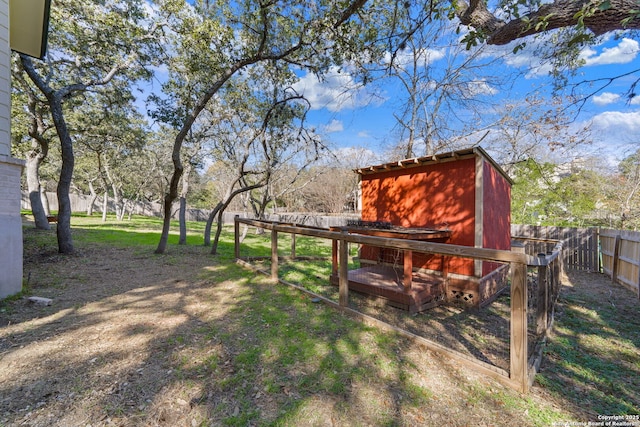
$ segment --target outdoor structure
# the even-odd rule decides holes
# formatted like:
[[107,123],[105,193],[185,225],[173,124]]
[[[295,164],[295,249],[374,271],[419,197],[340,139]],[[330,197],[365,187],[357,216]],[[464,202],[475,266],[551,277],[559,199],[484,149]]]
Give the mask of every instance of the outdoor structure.
[[0,202],[0,298],[15,294],[22,289],[23,256],[22,227],[20,212],[20,179],[24,162],[11,156],[10,143],[10,96],[11,90],[9,30],[9,9],[8,0],[0,0]]
[[[504,250],[511,250],[510,213],[511,180],[483,149],[475,147],[468,149],[362,168],[356,171],[361,177],[362,201],[362,223],[343,229],[350,233],[392,237],[413,240],[425,240],[463,246]],[[491,301],[506,284],[507,265],[492,262],[437,255],[413,254],[409,251],[396,251],[364,245],[360,252],[361,269],[349,271],[350,287],[355,290],[385,298],[392,304],[417,312],[443,301],[459,301],[472,306],[481,306]]]
[[[348,232],[348,227],[334,227],[334,231],[320,227],[242,218],[234,217],[235,255],[237,263],[269,276],[273,280],[295,288],[311,296],[314,302],[324,302],[368,324],[401,334],[430,350],[443,354],[459,363],[467,365],[524,393],[528,391],[540,367],[547,336],[553,325],[555,308],[560,288],[564,257],[562,241],[550,239],[529,239],[524,237],[510,250],[491,249],[439,243],[433,241],[397,238],[397,232],[393,238]],[[491,328],[495,332],[509,330],[508,337],[501,333],[490,333],[494,355],[505,354],[504,363],[499,366],[482,352],[476,354],[478,347],[474,341],[486,341],[483,334],[464,337],[454,331],[467,313],[456,310],[439,310],[427,318],[453,321],[449,335],[456,341],[460,340],[461,348],[457,350],[438,342],[442,336],[441,328],[428,328],[422,336],[359,311],[363,306],[360,299],[350,302],[353,278],[351,274],[350,249],[354,245],[365,245],[416,254],[465,259],[509,265],[510,297],[502,301],[510,309],[496,311],[489,316],[498,323]],[[330,242],[333,247],[332,278],[338,286],[337,301],[324,290],[309,290],[304,285],[319,279],[317,267],[324,265],[323,257],[300,255],[302,247],[296,247],[296,235],[307,236],[318,239],[319,245],[303,245],[315,248],[325,246],[321,241]],[[241,224],[271,231],[271,255],[265,256],[261,241],[253,256],[247,244],[242,245]],[[279,270],[280,263],[300,265],[300,269],[293,269],[300,281],[296,283],[282,279]],[[291,234],[291,250],[286,256],[279,242],[279,234]],[[268,270],[251,262],[270,260]],[[496,351],[494,344],[504,343],[504,352]],[[321,262],[307,269],[301,263]],[[412,229],[398,232],[411,236]]]

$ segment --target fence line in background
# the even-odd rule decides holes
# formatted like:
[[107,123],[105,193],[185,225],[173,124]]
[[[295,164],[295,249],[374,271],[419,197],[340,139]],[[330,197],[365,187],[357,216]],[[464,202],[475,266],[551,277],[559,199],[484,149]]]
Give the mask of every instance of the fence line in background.
[[[294,223],[303,225],[327,228],[334,226],[342,226],[346,224],[347,219],[360,219],[360,214],[325,215],[314,213],[270,213],[265,215],[265,220]],[[160,203],[152,202],[137,202],[127,201],[127,211],[137,215],[162,217],[163,208]],[[72,212],[87,212],[92,197],[85,195],[71,193],[70,198]],[[188,208],[185,214],[186,221],[207,221],[211,210],[204,209]],[[235,215],[238,215],[243,218],[253,218],[253,215],[246,212],[239,212],[229,211],[223,213],[223,224],[233,224]],[[47,197],[51,211],[58,211],[57,193],[46,192]],[[21,209],[31,210],[30,201],[27,192],[23,191],[22,196]],[[103,198],[100,194],[93,205],[94,212],[102,213],[103,203]],[[114,200],[109,198],[107,208],[108,212],[115,212]],[[178,206],[176,202],[173,218],[178,220]]]
[[[561,240],[565,246],[564,266],[568,269],[605,273],[615,282],[621,284],[638,293],[640,300],[640,232],[607,229],[540,226],[511,224],[511,234],[517,238],[526,238],[531,241],[527,244],[528,255],[534,256],[550,251],[543,242],[536,245],[530,244],[534,239],[549,240]],[[264,220],[299,224],[323,228],[346,225],[347,219],[359,219],[359,214],[341,215],[321,215],[310,213],[272,213],[265,216]],[[162,205],[154,202],[129,202],[127,209],[138,215],[162,217]],[[86,212],[90,201],[90,196],[78,194],[70,194],[73,212]],[[195,209],[186,209],[186,221],[206,221],[211,210]],[[225,212],[222,219],[225,224],[233,224],[235,215],[245,218],[252,216],[247,213]],[[56,194],[48,191],[47,196],[51,210],[56,211],[58,207]],[[22,192],[22,209],[30,209],[28,193]],[[94,204],[95,212],[101,212],[103,199],[100,195]],[[108,208],[111,212],[115,211],[112,199],[108,204]],[[173,217],[177,219],[177,207]]]
[[[511,224],[511,236],[556,240],[563,241],[565,253],[565,267],[569,269],[589,271],[600,271],[598,241],[598,228],[582,228],[560,227],[540,226]],[[532,253],[532,257],[538,254]]]

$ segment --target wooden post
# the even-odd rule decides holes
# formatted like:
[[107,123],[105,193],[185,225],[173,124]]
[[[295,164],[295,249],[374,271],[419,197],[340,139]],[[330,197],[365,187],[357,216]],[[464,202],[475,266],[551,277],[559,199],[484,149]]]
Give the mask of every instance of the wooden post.
[[442,275],[444,287],[443,292],[444,290],[444,297],[446,302],[450,302],[449,297],[450,299],[449,278],[449,263],[450,257],[442,255]]
[[[529,388],[528,373],[528,348],[527,325],[527,277],[526,264],[520,263],[512,262],[510,266],[511,270],[511,310],[510,333],[510,377],[517,389],[523,393],[527,393]],[[520,242],[512,242],[512,252],[525,253],[525,246]]]
[[[553,270],[553,287],[551,288],[552,292],[550,296],[550,303],[552,304],[551,308],[554,307],[558,296],[561,284],[561,278],[563,273],[564,265],[564,258],[565,252],[564,247],[562,244],[560,247],[560,253],[558,257],[554,262],[552,272]],[[550,320],[553,321],[553,318]]]
[[277,281],[278,279],[278,234],[276,230],[272,228],[271,235],[271,276],[272,280]]
[[549,293],[549,286],[551,282],[548,278],[549,268],[546,264],[546,258],[545,254],[538,254],[539,265],[538,268],[538,278],[537,276],[538,285],[537,302],[536,333],[539,337],[545,333],[547,328],[547,318],[549,299],[548,297]]
[[[291,235],[291,258],[294,259],[296,258],[296,235],[297,234],[293,233]],[[295,224],[292,225],[295,226]]]
[[339,242],[339,305],[344,307],[348,306],[348,242],[342,238]]
[[[332,277],[338,277],[338,242],[335,238],[332,241],[332,274],[331,272]],[[340,227],[330,227],[330,231],[340,231]]]
[[621,243],[621,235],[617,234],[615,237],[614,246],[612,270],[612,282],[617,283],[619,264],[619,255]]
[[240,237],[239,228],[240,230],[239,223],[239,215],[235,215],[234,218],[234,248],[235,258],[238,259],[240,258]]
[[595,233],[594,241],[595,249],[596,265],[597,267],[596,272],[599,273],[603,273],[603,267],[601,249],[600,231],[600,227],[597,227]]
[[640,300],[640,263],[638,266],[639,273],[637,279],[637,292],[638,300]]
[[413,266],[412,261],[412,250],[403,250],[403,287],[405,292],[411,291],[412,283]]
[[528,348],[527,325],[527,302],[526,265],[522,263],[511,263],[512,274],[511,289],[511,323],[510,346],[510,376],[521,393],[527,393],[529,385],[528,378]]

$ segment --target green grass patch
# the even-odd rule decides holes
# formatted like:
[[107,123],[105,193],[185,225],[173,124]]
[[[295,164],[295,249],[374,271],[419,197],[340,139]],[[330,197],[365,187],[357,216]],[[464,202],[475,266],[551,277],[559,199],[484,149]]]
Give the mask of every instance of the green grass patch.
[[[609,298],[583,291],[577,287],[561,296],[561,305],[553,335],[549,342],[545,354],[544,368],[537,378],[537,382],[559,397],[569,400],[575,407],[581,407],[593,417],[598,415],[640,415],[640,322],[637,309],[637,301],[618,299],[614,302]],[[627,292],[622,289],[617,289],[618,292]]]
[[[103,244],[118,247],[139,247],[143,249],[157,246],[160,239],[163,223],[161,218],[136,215],[119,221],[114,215],[107,215],[105,223],[99,215],[89,216],[83,214],[73,213],[71,220],[72,237],[76,245],[85,246],[95,244]],[[25,253],[31,253],[38,250],[58,250],[55,235],[55,224],[50,231],[36,230],[32,227],[24,227],[29,236],[25,241]],[[188,221],[186,224],[187,228],[187,245],[204,245],[204,239],[205,223],[201,222]],[[233,248],[233,228],[228,226],[223,229],[220,245],[221,253],[230,254],[229,250]],[[179,240],[179,221],[171,221],[171,227],[168,241],[168,245],[177,245]]]
[[[400,414],[425,412],[440,405],[452,405],[456,410],[491,407],[499,408],[501,412],[485,424],[497,424],[514,417],[514,424],[545,425],[566,419],[550,406],[508,390],[495,391],[482,383],[459,387],[449,366],[440,368],[453,378],[450,397],[439,395],[429,387],[429,369],[414,362],[406,350],[412,346],[398,335],[364,325],[323,304],[314,303],[310,297],[295,289],[279,285],[234,263],[232,227],[226,227],[222,235],[218,256],[197,278],[207,285],[198,290],[198,304],[210,304],[201,314],[207,320],[189,319],[197,325],[189,329],[178,329],[163,340],[162,351],[169,354],[162,365],[163,372],[170,372],[185,386],[202,388],[199,398],[207,408],[209,418],[225,425],[298,425],[308,421],[309,411],[325,411],[352,425],[401,425],[409,423]],[[608,415],[637,413],[640,372],[638,326],[625,326],[638,312],[621,313],[604,305],[588,308],[567,296],[557,322],[557,334],[551,341],[538,383],[555,394],[557,401],[574,403],[573,414],[580,414],[579,405],[588,405],[594,412]],[[118,221],[111,217],[104,223],[97,217],[74,215],[72,221],[74,240],[80,249],[96,246],[132,248],[150,254],[158,243],[163,221],[159,218],[134,217],[130,220]],[[331,242],[296,235],[296,253],[301,256],[325,259],[281,262],[279,271],[281,278],[337,300],[337,287],[329,285]],[[25,229],[25,253],[56,253],[55,231],[43,232]],[[270,256],[271,236],[267,234],[248,233],[240,251],[243,256]],[[168,254],[162,255],[164,264],[180,266],[190,252],[177,250],[178,226],[176,221],[172,226]],[[202,245],[204,224],[188,222],[188,247]],[[206,290],[225,287],[233,288],[233,297],[223,308]],[[281,256],[290,254],[293,237],[280,232],[278,245]],[[475,425],[472,418],[455,420],[461,424]],[[260,405],[267,399],[269,412]],[[222,315],[206,317],[219,309]],[[261,265],[268,270],[269,261]],[[113,414],[122,409],[115,406]]]

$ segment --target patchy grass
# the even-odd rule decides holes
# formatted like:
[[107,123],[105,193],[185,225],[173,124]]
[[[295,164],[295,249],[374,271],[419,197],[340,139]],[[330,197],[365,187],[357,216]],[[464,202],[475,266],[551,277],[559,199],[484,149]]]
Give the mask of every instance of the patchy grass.
[[582,272],[574,272],[570,285],[564,287],[560,298],[554,333],[546,350],[543,370],[537,377],[537,382],[554,395],[567,400],[577,410],[583,411],[587,418],[594,419],[599,415],[640,415],[640,303],[632,292],[620,286],[613,285],[607,280],[597,280],[603,276]]
[[[594,410],[586,410],[577,403],[585,394],[572,394],[571,388],[599,375],[599,369],[623,365],[628,370],[609,375],[618,392],[612,404],[604,397],[604,388],[590,393],[591,406],[607,416],[637,406],[637,340],[619,328],[623,322],[594,322],[594,313],[584,317],[579,309],[572,316],[590,323],[592,340],[578,339],[585,352],[599,352],[603,342],[617,345],[599,362],[565,359],[569,351],[562,334],[576,336],[576,326],[566,326],[569,304],[557,315],[558,343],[553,338],[538,386],[528,397],[521,395],[419,347],[396,334],[365,326],[291,288],[280,286],[233,263],[233,238],[225,230],[220,255],[210,256],[208,248],[197,245],[201,224],[190,224],[190,246],[170,246],[167,255],[153,255],[160,229],[160,219],[135,219],[131,224],[101,223],[99,219],[74,217],[72,222],[78,254],[64,257],[55,253],[55,231],[41,232],[25,229],[25,273],[31,273],[31,293],[55,299],[51,307],[36,307],[21,299],[2,302],[5,311],[0,311],[0,425],[62,426],[67,425],[126,425],[299,426],[303,425],[384,426],[446,425],[547,426],[558,421],[593,420]],[[287,265],[289,278],[311,277],[319,287],[326,270],[308,262],[308,275],[298,263]],[[247,235],[247,241],[262,242],[268,255],[270,244],[266,236]],[[303,252],[328,250],[310,242]],[[635,373],[636,379],[621,378]]]

